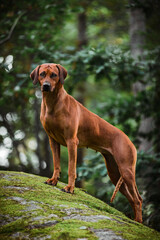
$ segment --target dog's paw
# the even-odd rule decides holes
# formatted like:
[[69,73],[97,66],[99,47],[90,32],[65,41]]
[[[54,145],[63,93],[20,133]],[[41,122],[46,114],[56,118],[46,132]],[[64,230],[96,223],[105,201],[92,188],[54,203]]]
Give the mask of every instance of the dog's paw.
[[70,186],[68,186],[64,187],[63,189],[60,189],[64,192],[73,194],[74,192],[74,187]]
[[58,182],[58,179],[52,178],[50,179],[49,179],[45,182],[43,183],[50,185],[56,186]]

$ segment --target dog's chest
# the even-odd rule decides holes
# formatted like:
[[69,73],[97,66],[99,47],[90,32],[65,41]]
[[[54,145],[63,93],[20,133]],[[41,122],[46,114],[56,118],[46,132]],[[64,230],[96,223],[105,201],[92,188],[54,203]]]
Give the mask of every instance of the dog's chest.
[[58,117],[57,117],[52,114],[47,114],[47,113],[42,117],[41,115],[41,122],[43,127],[47,133],[47,134],[53,138],[58,142],[63,145],[65,145],[65,142],[63,136],[64,130],[64,126],[63,126],[60,124],[61,122]]
[[57,117],[56,117],[52,114],[45,113],[43,117],[41,117],[41,122],[45,130],[48,132],[53,130],[56,131],[56,129],[59,129],[60,131],[59,127],[60,129],[60,125],[59,125]]

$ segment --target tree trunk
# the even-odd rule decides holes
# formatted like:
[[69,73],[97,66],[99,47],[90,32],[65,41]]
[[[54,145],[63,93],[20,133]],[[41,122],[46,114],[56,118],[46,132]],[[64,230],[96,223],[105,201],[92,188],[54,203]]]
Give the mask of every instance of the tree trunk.
[[42,167],[43,158],[42,158],[40,146],[40,140],[39,136],[40,128],[39,112],[39,108],[37,100],[37,98],[35,95],[34,106],[35,120],[34,125],[35,139],[36,137],[37,145],[36,154],[39,160],[39,167],[40,175],[42,175],[43,168]]
[[50,147],[48,135],[45,132],[44,144],[43,142],[44,150],[44,160],[45,158],[46,167],[43,171],[43,176],[48,176],[46,177],[52,176],[53,172],[53,156],[52,156]]
[[86,32],[87,28],[87,21],[86,14],[87,13],[83,12],[79,14],[78,15],[78,47],[80,51],[83,47],[84,46],[88,45],[87,44],[87,36]]
[[38,173],[42,176],[50,176],[52,172],[52,163],[51,154],[50,150],[49,143],[48,135],[46,133],[43,140],[40,139],[39,134],[41,129],[40,120],[40,113],[38,104],[37,97],[35,97],[34,105],[35,119],[35,125],[34,127],[35,131],[35,135],[37,143],[37,145],[36,154],[39,160],[39,169],[40,173]]
[[[83,12],[79,14],[78,15],[78,49],[80,50],[85,46],[87,45],[87,37],[86,33],[87,27],[86,14],[87,13]],[[81,166],[83,162],[84,151],[85,150],[81,148],[81,150],[79,147],[77,154],[77,165],[80,166]],[[77,99],[80,103],[84,105],[85,101],[84,97],[84,93],[85,89],[84,86],[80,86],[78,89],[79,94],[80,93],[78,98]],[[83,186],[83,182],[81,181],[77,181],[76,183],[76,187],[81,187]]]
[[[131,53],[132,56],[135,60],[143,56],[143,53],[145,41],[146,22],[145,15],[142,9],[136,8],[132,8],[134,9],[130,9],[129,28],[130,41]],[[145,87],[142,83],[138,82],[135,82],[137,83],[133,84],[133,91],[135,95],[139,92],[145,88]],[[132,1],[133,0],[129,1],[132,2]]]
[[[156,153],[160,153],[160,114],[159,105],[158,103],[160,99],[160,68],[158,71],[157,69],[156,78],[156,88],[154,100],[154,109],[155,113],[156,113],[154,118],[155,120],[155,133],[156,137],[155,142],[155,151]],[[157,63],[159,63],[160,61],[160,56],[158,56]]]
[[[136,60],[140,57],[143,58],[143,54],[145,41],[146,23],[145,13],[144,12],[142,8],[139,8],[135,6],[136,7],[131,7],[129,14],[130,14],[129,24],[130,44],[132,57]],[[153,120],[151,117],[147,118],[143,116],[142,115],[141,123],[139,129],[139,135],[146,135],[153,130]],[[147,140],[145,137],[139,137],[140,142],[139,149],[140,150],[146,151],[152,148],[152,142]],[[146,87],[147,86],[139,82],[137,82],[133,84],[133,91],[134,95],[137,95],[137,93],[145,89]],[[130,4],[134,4],[135,1],[131,0],[130,0]],[[139,1],[142,3],[145,1],[141,0]]]

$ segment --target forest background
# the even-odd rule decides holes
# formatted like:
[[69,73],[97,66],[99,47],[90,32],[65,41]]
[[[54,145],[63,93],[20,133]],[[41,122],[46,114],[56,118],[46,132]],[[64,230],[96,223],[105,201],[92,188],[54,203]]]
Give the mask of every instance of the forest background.
[[[67,91],[90,110],[120,129],[126,133],[137,147],[138,156],[136,180],[140,192],[143,198],[143,216],[145,224],[154,228],[160,230],[160,130],[160,109],[159,105],[160,93],[160,0],[110,0],[106,1],[98,0],[89,1],[67,0],[16,0],[0,1],[0,70],[1,74],[0,85],[0,169],[28,172],[48,177],[52,176],[53,167],[52,158],[47,135],[42,128],[39,118],[40,112],[41,94],[39,86],[34,86],[29,76],[31,71],[38,65],[46,62],[61,63],[69,72],[64,86]],[[108,176],[102,155],[89,149],[79,149],[78,154],[78,177],[76,185],[85,189],[91,194],[109,203],[114,187]],[[131,209],[125,197],[124,198],[119,192],[112,206],[124,212],[127,216],[132,217]],[[61,164],[62,168],[61,181],[67,182],[68,153],[66,147],[61,147]]]

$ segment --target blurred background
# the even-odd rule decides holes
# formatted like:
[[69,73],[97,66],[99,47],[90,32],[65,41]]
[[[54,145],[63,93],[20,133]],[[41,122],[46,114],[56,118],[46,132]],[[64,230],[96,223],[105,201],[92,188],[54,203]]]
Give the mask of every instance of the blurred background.
[[[137,147],[138,152],[137,173],[136,177],[138,187],[143,199],[143,216],[145,224],[160,231],[160,109],[159,105],[160,99],[160,0],[110,0],[106,1],[98,0],[89,1],[67,0],[16,0],[0,0],[0,113],[0,169],[7,170],[22,171],[48,177],[52,176],[53,168],[52,157],[47,136],[42,128],[39,117],[40,113],[41,94],[39,85],[34,86],[29,76],[31,71],[38,65],[46,62],[61,63],[69,72],[64,86],[67,91],[90,110],[120,129],[126,133]],[[107,174],[103,158],[100,154],[88,149],[79,149],[78,154],[78,177],[76,185],[83,188],[89,193],[109,203],[114,187]],[[119,192],[112,206],[122,211],[129,217],[133,217],[131,208],[125,198]],[[62,173],[61,181],[67,182],[68,174],[68,154],[66,148],[61,147],[61,159]]]

